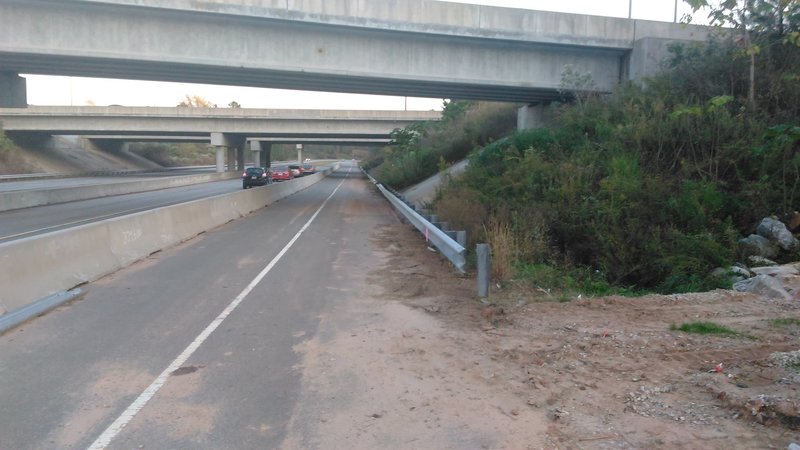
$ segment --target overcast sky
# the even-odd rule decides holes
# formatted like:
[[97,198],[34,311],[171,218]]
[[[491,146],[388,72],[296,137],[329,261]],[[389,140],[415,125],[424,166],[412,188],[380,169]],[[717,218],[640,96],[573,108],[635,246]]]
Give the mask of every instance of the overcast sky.
[[[357,109],[401,110],[405,108],[412,110],[440,109],[442,99],[425,99],[316,92],[312,92],[171,83],[24,75],[27,79],[28,103],[35,105],[73,105],[77,106],[91,104],[102,106],[114,104],[129,106],[175,106],[187,95],[198,95],[223,108],[234,100],[246,108]],[[455,2],[617,17],[629,17],[629,0],[451,0]],[[632,18],[672,22],[674,18],[675,0],[632,0]],[[682,0],[678,0],[678,18],[691,11]]]

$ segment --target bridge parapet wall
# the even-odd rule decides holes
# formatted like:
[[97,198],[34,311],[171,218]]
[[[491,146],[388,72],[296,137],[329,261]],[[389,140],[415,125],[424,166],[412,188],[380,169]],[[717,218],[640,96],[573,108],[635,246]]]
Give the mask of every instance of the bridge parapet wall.
[[280,20],[289,20],[323,24],[397,31],[455,35],[459,36],[582,46],[594,46],[621,49],[632,49],[634,40],[645,37],[687,40],[705,40],[711,29],[708,27],[629,19],[444,2],[435,0],[402,0],[380,1],[346,0],[223,0],[200,2],[189,0],[84,0],[85,2],[225,14]]

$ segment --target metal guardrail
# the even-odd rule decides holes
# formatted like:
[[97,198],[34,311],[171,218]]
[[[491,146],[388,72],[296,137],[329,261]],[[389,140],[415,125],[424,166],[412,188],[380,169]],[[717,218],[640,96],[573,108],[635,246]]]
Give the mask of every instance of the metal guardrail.
[[443,255],[449,259],[459,272],[466,273],[466,267],[465,248],[441,230],[415,211],[393,193],[377,181],[365,171],[362,170],[372,183],[374,183],[387,199],[395,208],[399,212],[426,237],[426,240],[439,250]]

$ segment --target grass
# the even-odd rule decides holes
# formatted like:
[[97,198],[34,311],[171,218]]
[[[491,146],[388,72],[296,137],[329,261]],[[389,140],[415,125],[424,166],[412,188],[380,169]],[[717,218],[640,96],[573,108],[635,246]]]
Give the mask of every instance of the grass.
[[781,327],[800,326],[800,319],[796,318],[779,318],[772,321],[772,325],[775,327]]
[[680,331],[690,333],[709,335],[709,334],[727,336],[744,336],[750,338],[751,337],[721,325],[710,322],[693,322],[691,323],[685,323],[679,326],[673,324],[670,326],[670,330],[675,331]]

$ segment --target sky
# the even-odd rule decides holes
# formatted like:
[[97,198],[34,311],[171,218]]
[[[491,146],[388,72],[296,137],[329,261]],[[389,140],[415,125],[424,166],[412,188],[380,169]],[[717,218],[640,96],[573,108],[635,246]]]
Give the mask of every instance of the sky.
[[[77,106],[89,105],[162,106],[176,106],[187,95],[198,95],[221,107],[227,106],[232,100],[247,108],[310,109],[419,110],[441,109],[443,99],[413,98],[268,89],[174,83],[27,75],[23,75],[27,80],[28,103],[34,105],[54,105]],[[675,0],[448,0],[454,2],[614,17],[628,17],[630,6],[632,18],[668,22],[674,21]],[[678,21],[685,14],[690,13],[690,9],[682,0],[678,0]]]

